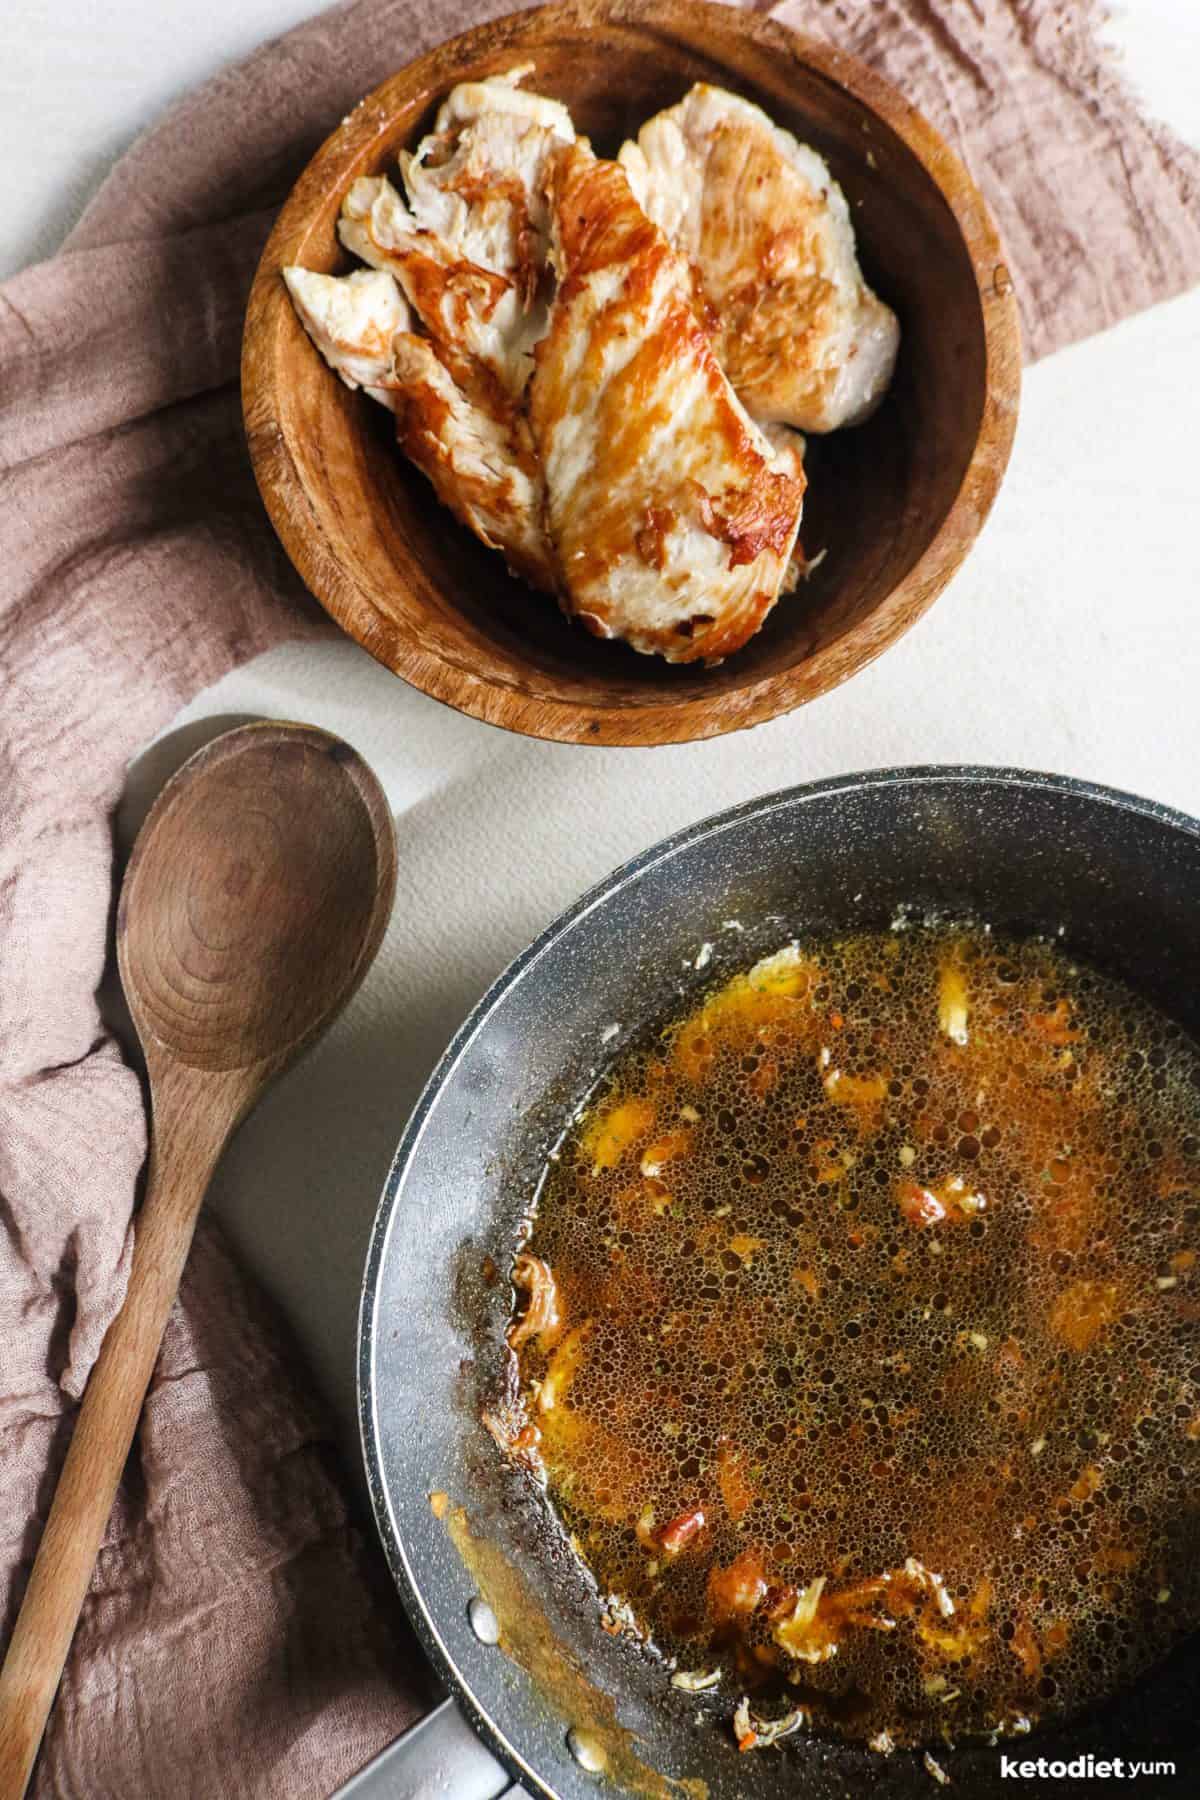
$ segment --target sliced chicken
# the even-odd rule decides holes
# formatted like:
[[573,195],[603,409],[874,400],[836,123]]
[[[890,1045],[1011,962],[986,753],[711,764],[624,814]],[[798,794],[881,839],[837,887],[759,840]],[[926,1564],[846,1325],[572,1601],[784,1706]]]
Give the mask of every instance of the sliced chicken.
[[492,115],[506,116],[549,131],[566,142],[573,142],[576,134],[568,109],[564,104],[536,93],[523,85],[527,77],[535,72],[536,64],[531,61],[513,67],[502,74],[476,82],[463,82],[452,89],[439,109],[435,122],[435,137],[442,138],[457,129],[474,125],[482,118]]
[[460,256],[436,234],[421,229],[387,177],[363,177],[353,183],[344,203],[338,231],[344,245],[369,266],[392,274],[451,370],[460,380],[487,371],[495,383],[515,400],[530,378],[532,345],[545,323],[526,308],[516,284],[509,278]]
[[495,415],[470,400],[458,386],[428,339],[402,332],[393,343],[398,384],[397,435],[401,448],[430,479],[440,500],[486,544],[501,551],[511,569],[535,587],[554,593],[558,586],[557,566],[543,527],[544,493],[541,472],[526,419],[520,414]]
[[410,309],[389,273],[362,269],[345,276],[330,276],[293,266],[283,269],[284,279],[300,319],[327,363],[351,389],[362,387],[375,399],[394,410],[396,380],[391,347],[397,332],[410,328]]
[[746,414],[724,376],[692,308],[690,267],[636,203],[623,170],[579,143],[556,152],[550,175],[552,256],[560,281],[546,337],[538,344],[529,406],[534,438],[545,476],[549,532],[562,574],[566,605],[592,631],[677,662],[719,660],[744,644],[774,605],[787,570],[801,515],[804,482],[793,444],[776,451]]
[[452,369],[459,351],[490,370],[513,398],[522,394],[530,376],[532,347],[546,329],[548,216],[544,187],[548,159],[557,148],[575,139],[567,109],[519,86],[531,64],[483,82],[458,85],[439,109],[433,133],[400,159],[409,205],[386,177],[365,177],[353,184],[344,204],[338,230],[345,246],[371,266],[392,273]]
[[649,216],[694,265],[704,297],[713,310],[714,342],[719,360],[748,411],[759,421],[780,421],[817,433],[860,422],[878,405],[891,379],[900,338],[896,316],[868,287],[859,268],[849,206],[823,160],[754,105],[719,88],[698,83],[678,105],[653,117],[619,153],[634,193]]
[[434,130],[412,154],[402,154],[399,160],[412,214],[420,227],[436,233],[457,255],[514,281],[527,308],[538,301],[548,242],[548,212],[544,191],[547,159],[557,146],[574,141],[575,132],[566,107],[519,86],[534,67],[529,63],[482,82],[459,84],[439,109]]
[[717,662],[747,641],[803,565],[797,538],[804,488],[803,439],[780,423],[760,431],[726,381],[693,306],[693,269],[638,207],[622,171],[577,142],[565,107],[520,87],[524,69],[454,89],[438,112],[434,132],[400,162],[408,199],[384,176],[361,178],[347,194],[338,228],[343,243],[369,267],[339,278],[291,269],[285,275],[299,314],[331,368],[396,412],[398,441],[455,515],[532,584],[553,593],[592,630],[677,661]]
[[483,390],[479,401],[468,397],[442,361],[433,342],[408,329],[411,313],[390,274],[361,270],[342,276],[322,275],[294,267],[283,272],[301,321],[329,364],[351,388],[360,386],[396,414],[398,442],[413,462],[429,477],[441,501],[488,546],[501,550],[511,568],[535,586],[553,592],[557,587],[556,569],[542,525],[543,485],[527,419],[502,396],[489,393],[487,381],[467,383]]
[[350,187],[339,223],[340,240],[370,268],[338,279],[289,270],[287,283],[305,325],[326,358],[344,379],[359,382],[396,412],[399,444],[431,480],[441,500],[488,545],[500,549],[513,569],[539,588],[557,587],[554,559],[543,530],[543,482],[522,400],[532,369],[532,347],[546,327],[545,266],[548,215],[542,186],[549,153],[575,138],[565,107],[518,87],[527,69],[453,89],[437,115],[435,132],[400,161],[412,207],[386,176],[361,178]]

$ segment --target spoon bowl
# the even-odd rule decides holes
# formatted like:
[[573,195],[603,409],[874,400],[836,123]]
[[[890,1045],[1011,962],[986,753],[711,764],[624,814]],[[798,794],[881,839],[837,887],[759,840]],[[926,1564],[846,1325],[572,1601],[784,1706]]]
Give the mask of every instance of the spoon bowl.
[[117,917],[118,962],[124,989],[146,1056],[209,1072],[251,1069],[268,1060],[274,1073],[310,1043],[357,985],[379,946],[394,892],[395,848],[387,801],[366,764],[342,740],[311,727],[266,722],[228,732],[197,753],[164,789],[142,829],[126,875]]

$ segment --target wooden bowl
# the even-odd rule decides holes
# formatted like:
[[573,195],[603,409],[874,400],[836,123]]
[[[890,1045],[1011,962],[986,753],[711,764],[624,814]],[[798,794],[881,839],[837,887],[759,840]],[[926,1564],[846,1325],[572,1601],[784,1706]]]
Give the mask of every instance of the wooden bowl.
[[[277,532],[307,586],[348,633],[412,685],[470,715],[534,737],[603,744],[659,744],[713,736],[782,714],[845,680],[896,640],[928,607],[963,559],[992,505],[1012,444],[1019,389],[1019,330],[1011,280],[983,200],[960,162],[923,118],[878,76],[837,49],[750,13],[694,0],[572,0],[485,24],[438,48],[387,80],[342,123],[307,166],[278,218],[255,278],[247,316],[242,375],[246,429],[258,485]],[[798,594],[781,601],[760,634],[718,669],[669,665],[574,627],[454,521],[391,441],[390,416],[336,379],[313,348],[294,313],[279,271],[290,262],[333,273],[351,265],[334,230],[343,195],[357,176],[394,170],[397,152],[427,131],[437,104],[454,82],[494,74],[526,59],[536,62],[532,85],[568,104],[576,125],[603,155],[700,79],[727,87],[756,102],[825,157],[851,202],[865,275],[899,314],[903,336],[897,372],[885,404],[865,426],[809,440],[809,486],[802,532],[808,554],[826,548],[824,564]]]

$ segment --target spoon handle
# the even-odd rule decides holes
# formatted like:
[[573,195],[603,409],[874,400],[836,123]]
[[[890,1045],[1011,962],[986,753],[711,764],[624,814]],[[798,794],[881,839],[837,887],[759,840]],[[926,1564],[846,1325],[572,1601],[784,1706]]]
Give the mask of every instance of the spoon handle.
[[108,1329],[88,1383],[10,1644],[0,1674],[0,1800],[22,1800],[101,1545],[193,1234],[198,1210],[229,1129],[227,1124],[216,1143],[197,1141],[193,1133],[170,1134],[175,1153],[162,1149],[157,1131],[152,1147],[145,1199],[137,1217],[131,1269],[124,1303]]

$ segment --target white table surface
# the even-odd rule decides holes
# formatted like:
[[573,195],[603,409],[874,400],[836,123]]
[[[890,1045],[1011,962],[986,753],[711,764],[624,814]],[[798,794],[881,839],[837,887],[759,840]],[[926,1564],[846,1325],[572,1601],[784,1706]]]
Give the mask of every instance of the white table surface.
[[[212,1200],[242,1252],[282,1302],[348,1437],[354,1438],[354,1322],[367,1231],[393,1147],[419,1087],[460,1018],[511,956],[583,888],[656,838],[728,804],[801,780],[898,763],[968,761],[1050,769],[1116,784],[1200,814],[1200,589],[1196,497],[1200,427],[1200,290],[1043,363],[1028,373],[1011,471],[980,544],[935,608],[894,650],[852,682],[788,718],[715,743],[653,751],[593,750],[516,739],[441,708],[397,681],[348,641],[272,652],[197,698],[134,772],[122,827],[130,833],[159,782],[214,719],[260,714],[310,719],[346,735],[380,772],[397,815],[402,864],[396,911],[378,963],[346,1016],[246,1125],[220,1172]],[[166,103],[229,60],[318,9],[304,0],[213,0],[187,8],[151,0],[96,0],[88,13],[8,0],[0,20],[0,166],[9,173],[0,221],[0,276],[52,251],[111,162]],[[1136,0],[1106,25],[1149,109],[1200,145],[1200,7],[1192,0]]]

